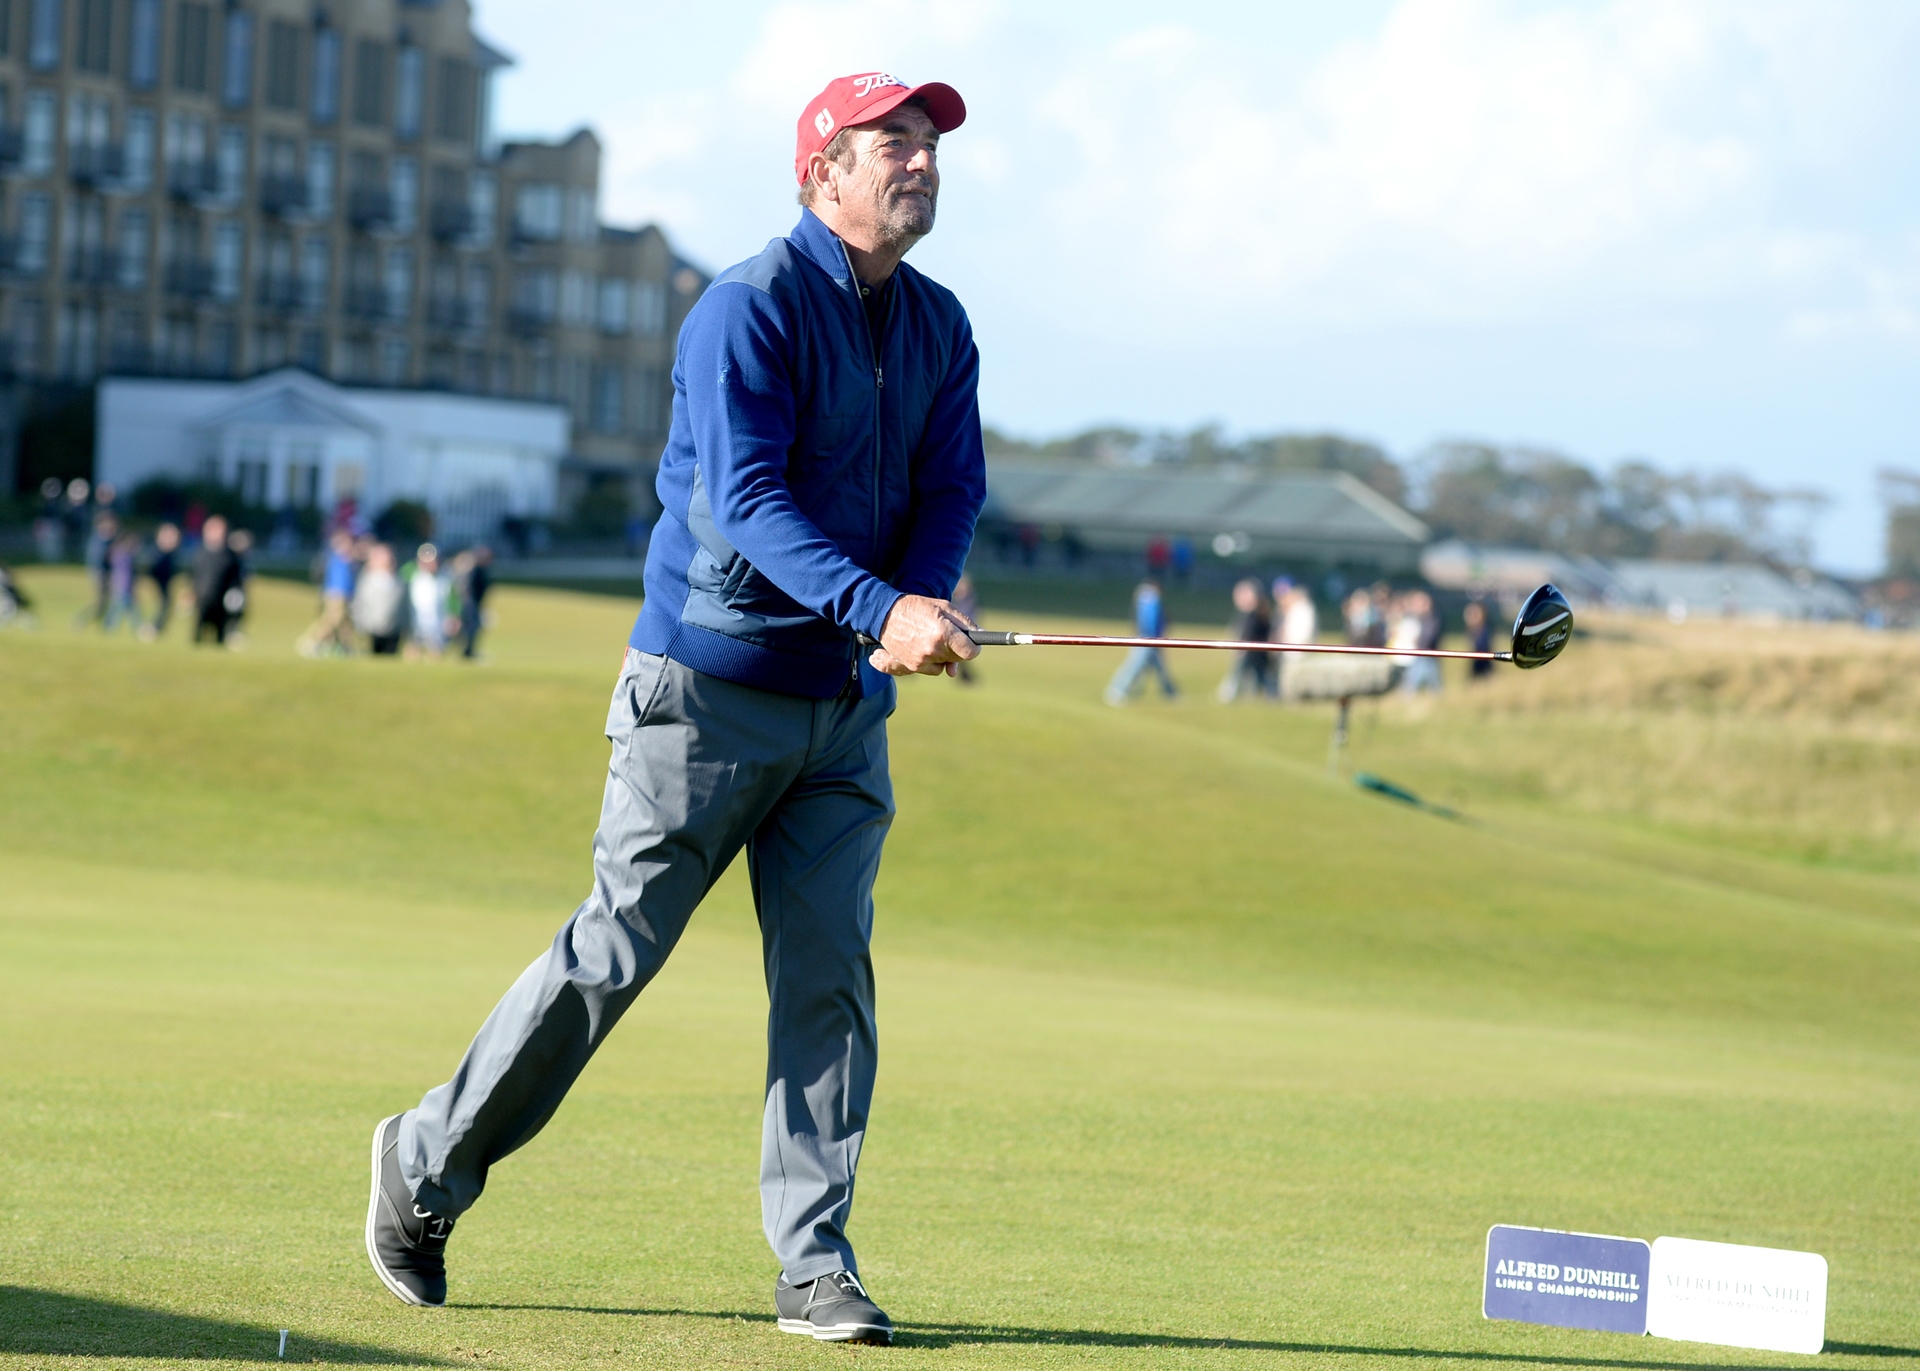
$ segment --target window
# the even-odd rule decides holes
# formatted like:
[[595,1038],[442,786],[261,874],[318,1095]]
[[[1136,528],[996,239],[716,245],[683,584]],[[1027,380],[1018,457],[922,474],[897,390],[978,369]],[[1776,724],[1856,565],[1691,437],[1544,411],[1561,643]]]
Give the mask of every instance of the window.
[[11,55],[11,40],[13,24],[13,9],[11,0],[0,0],[0,56]]
[[208,54],[211,26],[211,12],[209,6],[196,0],[181,0],[176,13],[174,86],[183,91],[204,92],[208,91]]
[[136,107],[128,110],[125,122],[124,153],[122,180],[128,190],[143,190],[151,186],[154,170],[154,115],[152,110]]
[[52,70],[59,66],[61,59],[61,41],[64,16],[61,0],[30,0],[28,51],[28,64],[36,70]]
[[419,178],[417,161],[413,157],[395,156],[390,165],[390,192],[392,200],[391,226],[397,233],[411,234],[416,227],[419,201]]
[[219,132],[217,169],[218,192],[223,198],[238,199],[244,194],[247,174],[248,142],[246,128],[235,125],[223,125]]
[[293,23],[276,20],[269,23],[268,36],[265,97],[268,107],[291,111],[298,109],[299,27]]
[[397,63],[397,85],[395,99],[395,127],[397,136],[404,140],[417,139],[421,133],[424,97],[425,56],[419,48],[410,45],[399,48]]
[[435,132],[440,139],[469,144],[472,140],[474,102],[473,69],[472,64],[453,57],[444,57],[439,60],[435,107]]
[[594,194],[589,190],[576,189],[569,193],[567,204],[567,240],[577,243],[593,243],[597,237],[597,218]]
[[515,225],[518,236],[533,241],[551,241],[560,238],[563,200],[561,186],[544,183],[529,183],[519,187],[516,194]]
[[560,314],[563,321],[570,324],[585,324],[590,322],[592,306],[592,278],[586,273],[574,269],[562,272],[560,290]]
[[115,252],[112,277],[127,290],[139,290],[146,282],[146,251],[148,247],[148,235],[152,230],[152,221],[146,217],[146,209],[129,209],[121,218],[121,233],[119,237],[119,252]]
[[467,307],[472,323],[477,327],[487,326],[491,306],[492,280],[491,268],[486,263],[468,263],[465,280],[465,296]]
[[75,62],[79,70],[105,75],[112,71],[111,48],[114,0],[77,0],[78,17]]
[[667,298],[665,283],[641,280],[633,283],[632,325],[635,335],[646,337],[660,337],[666,332]]
[[244,108],[252,102],[252,69],[254,38],[254,20],[251,13],[234,8],[225,15],[224,38],[224,56],[222,72],[222,99],[225,106],[232,109]]
[[56,370],[71,379],[84,380],[95,374],[98,315],[91,307],[68,303],[61,312],[56,340]]
[[209,373],[216,376],[227,376],[233,370],[236,347],[236,332],[232,323],[215,323],[206,330],[206,367]]
[[243,244],[241,225],[237,221],[223,220],[215,226],[213,248],[212,294],[217,300],[232,301],[238,298],[240,291]]
[[665,373],[658,367],[642,367],[636,369],[633,376],[633,424],[636,431],[645,434],[657,434],[666,428],[668,382]]
[[157,84],[159,76],[160,48],[160,0],[131,0],[129,15],[129,41],[128,78],[131,85],[139,89],[151,89]]
[[605,433],[616,433],[621,430],[623,404],[621,371],[617,366],[603,365],[593,369],[592,426],[598,431]]
[[323,312],[327,305],[331,258],[330,242],[325,236],[315,235],[306,238],[301,242],[299,264],[300,302],[303,309],[314,312]]
[[44,306],[42,301],[30,298],[16,301],[12,313],[12,342],[16,366],[29,372],[37,370],[40,363],[40,351],[43,332]]
[[308,213],[317,218],[331,218],[335,178],[334,148],[331,143],[320,141],[308,143],[306,165],[306,205]]
[[197,188],[204,187],[204,170],[207,159],[206,124],[204,117],[184,113],[176,110],[169,113],[165,129],[164,158],[171,178],[176,184]]
[[396,320],[405,320],[410,316],[414,278],[414,254],[411,248],[394,248],[387,251],[384,283],[386,298],[386,310],[389,317]]
[[486,247],[492,244],[498,208],[498,184],[493,172],[474,171],[469,178],[469,200],[472,222],[468,237],[473,246]]
[[318,330],[302,330],[296,337],[296,364],[313,373],[320,374],[324,366],[325,335]]
[[22,197],[19,216],[15,267],[23,274],[36,274],[46,269],[51,243],[52,203],[44,194],[32,194]]
[[385,124],[387,75],[385,46],[376,40],[362,39],[356,45],[353,96],[353,118],[363,126],[378,127]]
[[626,332],[629,309],[629,292],[627,282],[617,278],[606,278],[599,283],[597,316],[600,329],[605,333],[618,334]]
[[341,41],[339,33],[329,27],[316,30],[313,46],[313,68],[311,102],[311,117],[316,124],[332,125],[339,116],[340,93]]
[[553,271],[545,269],[532,269],[518,273],[515,283],[515,309],[531,322],[549,322],[555,317],[557,301],[557,278]]
[[48,91],[32,91],[27,98],[23,133],[22,170],[29,175],[45,175],[51,171],[54,163],[57,116],[57,95]]
[[76,93],[70,96],[67,127],[67,141],[70,149],[103,149],[110,140],[111,107],[105,99]]
[[409,379],[411,356],[409,343],[401,339],[386,339],[381,347],[380,379],[383,384],[394,386],[405,385]]

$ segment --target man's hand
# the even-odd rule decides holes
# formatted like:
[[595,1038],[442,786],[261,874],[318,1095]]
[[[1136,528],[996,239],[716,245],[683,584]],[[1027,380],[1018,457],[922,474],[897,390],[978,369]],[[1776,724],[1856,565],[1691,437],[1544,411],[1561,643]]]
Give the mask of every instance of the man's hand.
[[946,600],[905,594],[895,602],[883,626],[880,645],[869,656],[871,666],[890,675],[924,674],[929,675],[954,674],[957,663],[977,657],[979,649],[965,631],[973,625]]

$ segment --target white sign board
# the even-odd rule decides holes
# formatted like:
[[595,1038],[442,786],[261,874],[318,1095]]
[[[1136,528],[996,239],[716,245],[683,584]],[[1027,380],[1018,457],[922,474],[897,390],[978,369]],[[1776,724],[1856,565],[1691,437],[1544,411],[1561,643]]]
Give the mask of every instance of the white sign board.
[[1652,1245],[1646,1332],[1659,1337],[1770,1351],[1816,1354],[1822,1350],[1828,1273],[1826,1259],[1816,1254],[1660,1236]]

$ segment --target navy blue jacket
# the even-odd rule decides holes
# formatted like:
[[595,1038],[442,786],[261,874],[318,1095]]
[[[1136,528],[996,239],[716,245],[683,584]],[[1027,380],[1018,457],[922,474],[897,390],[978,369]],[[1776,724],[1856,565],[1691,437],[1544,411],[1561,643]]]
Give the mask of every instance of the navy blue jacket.
[[984,460],[977,403],[978,358],[967,316],[954,295],[905,264],[897,267],[876,339],[841,241],[809,209],[791,235],[723,273],[696,303],[679,332],[672,424],[656,485],[664,511],[653,533],[645,570],[646,599],[630,640],[633,648],[670,657],[704,674],[792,695],[821,698],[885,688],[886,678],[866,667],[857,634],[877,640],[889,611],[902,593],[948,598],[960,574],[984,497]]

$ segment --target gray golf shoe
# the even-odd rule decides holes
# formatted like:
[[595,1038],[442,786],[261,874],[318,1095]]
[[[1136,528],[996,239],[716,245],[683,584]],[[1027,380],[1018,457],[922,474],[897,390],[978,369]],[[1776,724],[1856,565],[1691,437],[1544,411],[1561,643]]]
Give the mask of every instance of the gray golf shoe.
[[374,1131],[372,1147],[372,1189],[366,1227],[366,1249],[373,1268],[387,1289],[404,1302],[418,1306],[441,1306],[446,1301],[445,1246],[455,1221],[429,1212],[416,1203],[401,1178],[397,1157],[400,1114],[382,1120]]
[[889,1345],[893,1339],[893,1326],[888,1316],[873,1303],[856,1275],[842,1270],[798,1286],[789,1283],[783,1272],[776,1284],[775,1300],[779,1331],[811,1337],[818,1341]]

